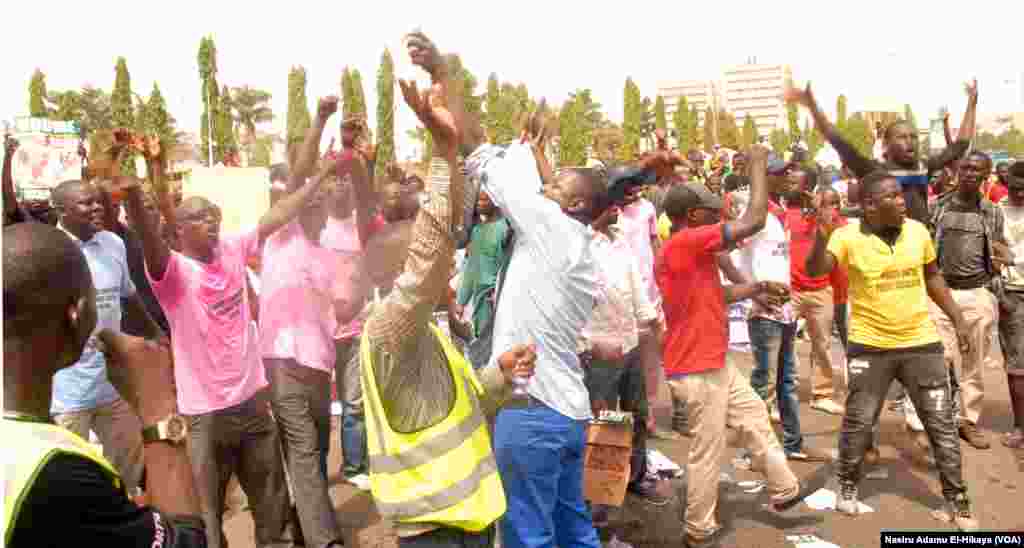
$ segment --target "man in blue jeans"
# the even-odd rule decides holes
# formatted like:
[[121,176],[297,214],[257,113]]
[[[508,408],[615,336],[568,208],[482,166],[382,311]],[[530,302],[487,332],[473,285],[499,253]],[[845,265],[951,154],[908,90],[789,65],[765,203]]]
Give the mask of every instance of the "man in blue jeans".
[[[571,169],[559,174],[541,191],[542,184],[535,159],[528,145],[488,146],[483,143],[481,130],[464,132],[465,147],[474,151],[466,161],[468,175],[479,180],[483,189],[510,222],[517,235],[494,325],[492,360],[518,343],[535,343],[537,351],[536,373],[527,386],[528,395],[499,413],[495,428],[495,454],[508,500],[508,509],[501,526],[502,542],[507,548],[536,547],[599,547],[599,541],[582,493],[585,428],[592,414],[577,351],[577,338],[591,315],[599,292],[600,269],[591,252],[592,232],[587,226],[611,198],[604,174],[589,169]],[[537,123],[527,125],[539,134]]]

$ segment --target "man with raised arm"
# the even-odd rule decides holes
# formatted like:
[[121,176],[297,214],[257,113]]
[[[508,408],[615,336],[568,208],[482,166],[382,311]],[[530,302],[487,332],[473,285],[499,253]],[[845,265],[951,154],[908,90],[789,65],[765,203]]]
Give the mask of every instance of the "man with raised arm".
[[893,379],[899,379],[911,398],[934,449],[949,517],[963,531],[977,530],[978,522],[971,510],[962,474],[960,445],[954,421],[949,383],[941,339],[929,315],[929,300],[933,301],[954,324],[961,352],[968,352],[970,345],[969,327],[940,272],[930,234],[922,223],[906,218],[905,193],[895,175],[879,170],[861,179],[861,197],[864,214],[862,222],[835,229],[833,208],[824,206],[821,195],[817,196],[818,232],[805,268],[810,276],[826,275],[839,265],[848,268],[851,314],[848,350],[849,390],[840,438],[838,476],[840,489],[835,510],[852,515],[859,513],[858,488],[865,451],[871,443],[871,430]]
[[[181,428],[169,429],[167,421],[176,416],[173,374],[167,349],[150,342],[105,330],[93,336],[97,321],[96,291],[84,253],[71,236],[43,223],[19,223],[3,229],[3,285],[4,323],[3,356],[4,414],[0,429],[6,447],[3,458],[4,497],[3,542],[7,547],[79,546],[199,548],[207,546]],[[86,346],[101,347],[106,356],[106,372],[129,408],[147,424],[164,424],[164,430],[148,442],[143,457],[148,470],[147,497],[153,507],[139,507],[129,499],[124,480],[112,464],[81,437],[48,421],[54,374],[78,362]],[[170,422],[180,425],[180,417]]]
[[[142,147],[164,217],[181,242],[181,252],[170,250],[150,217],[144,213],[140,181],[132,177],[119,177],[114,187],[126,194],[128,214],[142,237],[147,273],[171,329],[179,410],[189,421],[189,450],[209,544],[215,548],[223,545],[222,518],[225,488],[232,474],[236,474],[253,510],[257,547],[289,544],[285,530],[290,505],[282,461],[278,431],[268,409],[269,392],[246,286],[247,261],[258,254],[265,239],[297,217],[317,192],[326,174],[322,172],[300,189],[277,202],[252,230],[221,238],[221,210],[204,197],[191,196],[175,209],[167,191],[160,142],[151,137]],[[328,116],[336,110],[337,98],[327,98],[320,112]]]
[[898,181],[904,194],[909,217],[922,223],[928,223],[928,184],[932,175],[955,160],[961,158],[967,151],[974,132],[978,94],[977,81],[965,85],[968,101],[967,107],[959,131],[957,140],[937,155],[930,157],[923,162],[917,157],[917,138],[909,122],[901,120],[889,125],[882,133],[884,162],[873,160],[864,156],[840,136],[837,130],[828,120],[815,100],[809,82],[805,89],[787,88],[784,97],[787,102],[800,104],[808,109],[814,119],[815,125],[837,152],[845,165],[860,179],[879,169],[888,170]]
[[426,191],[429,197],[414,220],[390,223],[369,239],[364,263],[375,294],[360,340],[363,398],[366,419],[371,491],[380,514],[394,522],[401,547],[489,547],[494,543],[494,524],[505,512],[506,500],[488,433],[486,416],[503,403],[514,376],[530,376],[535,358],[534,350],[525,344],[512,345],[477,376],[469,363],[432,321],[435,306],[446,293],[458,226],[463,222],[465,183],[456,159],[462,113],[460,87],[432,42],[420,33],[409,36],[408,47],[413,62],[431,74],[431,89],[421,94],[414,83],[400,82],[404,99],[433,137],[435,154]]
[[768,213],[767,148],[755,145],[748,154],[751,183],[750,205],[739,219],[726,222],[719,221],[723,201],[697,182],[674,186],[666,196],[665,210],[672,223],[672,236],[662,247],[655,266],[655,274],[662,294],[667,327],[663,348],[665,370],[674,399],[686,402],[688,421],[694,436],[687,468],[685,542],[687,546],[712,546],[722,528],[715,519],[721,458],[726,446],[726,427],[739,430],[754,463],[767,477],[772,509],[786,511],[825,483],[820,479],[802,485],[788,466],[787,458],[774,433],[765,404],[728,356],[727,303],[763,296],[776,306],[789,295],[785,283],[766,281],[723,287],[719,271],[719,253],[729,250],[738,242],[756,235],[764,228]]

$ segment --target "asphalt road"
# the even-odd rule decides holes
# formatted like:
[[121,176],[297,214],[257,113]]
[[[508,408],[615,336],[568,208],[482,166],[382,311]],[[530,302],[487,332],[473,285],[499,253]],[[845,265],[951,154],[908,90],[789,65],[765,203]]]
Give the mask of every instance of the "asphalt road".
[[[931,512],[943,504],[937,473],[922,462],[913,444],[904,433],[902,415],[885,409],[882,413],[881,467],[888,473],[885,479],[865,479],[860,488],[861,500],[875,511],[852,519],[830,511],[813,511],[803,504],[781,516],[762,510],[763,494],[750,495],[734,484],[722,483],[719,516],[726,529],[721,546],[765,547],[795,547],[785,538],[790,535],[812,534],[843,548],[878,547],[880,530],[951,530],[952,526],[933,519]],[[977,516],[985,530],[1024,531],[1024,462],[999,443],[999,436],[1011,429],[1012,417],[1009,409],[1005,373],[1000,369],[988,368],[984,375],[986,389],[985,408],[980,426],[988,434],[993,448],[981,451],[962,443],[965,477]],[[331,491],[347,546],[364,548],[396,546],[396,539],[391,529],[375,511],[370,495],[340,481],[338,473],[341,458],[336,427],[330,457]],[[680,547],[682,531],[677,502],[659,508],[629,497],[622,509],[612,512],[610,528],[601,534],[606,541],[611,535],[635,547]],[[835,447],[841,418],[809,409],[809,372],[806,343],[798,343],[801,367],[801,420],[806,445],[826,451]],[[254,546],[251,516],[241,501],[235,501],[224,526],[232,548]],[[679,464],[685,462],[689,439],[678,441],[654,440],[651,445]],[[760,474],[733,469],[730,464],[737,451],[731,447],[723,461],[723,469],[737,481],[761,479]],[[799,478],[815,472],[822,464],[791,463]],[[749,373],[751,359],[748,353],[733,353],[740,368]],[[666,430],[670,424],[667,407],[657,410],[659,422]]]

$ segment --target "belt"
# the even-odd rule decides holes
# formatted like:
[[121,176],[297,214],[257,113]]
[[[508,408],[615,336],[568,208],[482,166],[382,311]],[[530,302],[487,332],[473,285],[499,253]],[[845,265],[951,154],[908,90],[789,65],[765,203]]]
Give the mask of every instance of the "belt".
[[541,407],[547,407],[547,405],[540,400],[530,395],[525,396],[527,397],[512,398],[506,401],[503,407],[505,409],[523,409]]

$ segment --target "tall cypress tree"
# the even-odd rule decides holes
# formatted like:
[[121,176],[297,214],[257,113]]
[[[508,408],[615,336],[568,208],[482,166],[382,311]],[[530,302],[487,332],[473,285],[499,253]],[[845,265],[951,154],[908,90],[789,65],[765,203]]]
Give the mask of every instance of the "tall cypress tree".
[[306,70],[301,66],[291,68],[288,80],[289,95],[286,133],[288,137],[288,145],[301,142],[304,138],[306,132],[311,126],[311,119],[306,92]]
[[[220,107],[220,90],[217,80],[217,70],[216,47],[212,37],[203,37],[201,41],[197,58],[201,83],[201,98],[204,108],[201,118],[200,130],[203,150],[201,156],[206,162],[208,158],[209,145],[211,140],[216,141],[216,129],[211,136],[210,131],[212,123],[216,123],[218,111]],[[223,159],[216,149],[213,159],[213,164]]]
[[353,111],[353,95],[351,81],[351,73],[348,67],[345,67],[342,73],[340,85],[341,91],[341,112],[343,119],[348,118]]
[[695,104],[690,107],[689,120],[689,142],[686,151],[687,152],[691,149],[698,149],[702,141],[702,135],[699,129],[701,127],[699,113]]
[[491,142],[497,142],[499,111],[501,107],[501,97],[500,84],[496,73],[491,73],[488,79],[487,88],[485,98],[485,110],[486,108],[484,127]]
[[715,136],[716,115],[711,106],[708,106],[705,111],[704,115],[703,134],[703,144],[706,152],[711,152],[713,149],[713,145],[717,144]]
[[145,130],[147,134],[158,136],[162,145],[166,150],[175,144],[175,131],[173,119],[167,111],[166,103],[159,88],[158,84],[154,82],[152,90],[149,96],[146,108]]
[[[135,110],[129,72],[124,57],[118,57],[115,70],[116,74],[111,99],[113,121],[115,128],[135,128]],[[122,174],[136,175],[134,155],[125,154],[121,167]]]
[[845,95],[839,95],[837,99],[837,103],[836,128],[841,132],[845,129],[847,118],[847,99]]
[[655,120],[655,129],[667,130],[667,118],[665,102],[661,95],[657,95],[654,108]]
[[620,160],[624,162],[632,161],[636,156],[639,150],[643,112],[642,100],[640,96],[639,89],[629,76],[627,77],[624,88],[623,129],[623,145],[620,150]]
[[363,85],[360,73],[357,68],[351,71],[351,81],[353,96],[353,112],[361,115],[366,119],[367,109]]
[[673,114],[673,128],[676,134],[676,145],[679,150],[686,151],[689,147],[690,137],[689,112],[686,96],[680,96],[675,112]]
[[48,116],[48,110],[45,101],[47,97],[46,79],[45,75],[41,70],[37,68],[32,75],[29,85],[29,110],[30,116],[44,118]]
[[759,135],[756,124],[748,112],[745,117],[742,132],[742,144],[745,148],[756,143]]
[[387,165],[393,162],[395,157],[394,128],[393,112],[394,108],[394,64],[389,51],[385,49],[381,59],[381,64],[377,77],[377,90],[378,94],[376,118],[377,122],[377,161],[382,165]]
[[215,148],[218,152],[218,155],[222,160],[228,153],[237,151],[237,139],[235,131],[233,116],[233,110],[230,91],[227,85],[224,85],[220,95],[220,103],[215,121]]

